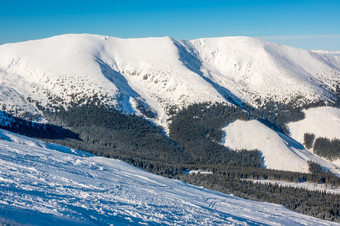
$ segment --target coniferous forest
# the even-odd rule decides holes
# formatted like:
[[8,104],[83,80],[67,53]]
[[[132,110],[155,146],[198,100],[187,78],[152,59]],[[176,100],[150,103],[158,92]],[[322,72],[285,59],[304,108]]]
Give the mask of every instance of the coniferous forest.
[[[44,115],[51,124],[45,125],[33,124],[27,121],[14,118],[12,125],[1,127],[12,131],[90,152],[94,154],[123,160],[133,165],[148,171],[171,178],[179,179],[189,183],[226,193],[231,193],[240,197],[253,200],[271,202],[284,205],[291,210],[328,220],[340,222],[340,195],[333,195],[320,192],[268,184],[258,184],[247,179],[261,179],[280,180],[292,182],[309,182],[340,186],[340,179],[329,172],[323,170],[320,165],[310,162],[310,174],[264,169],[261,164],[260,151],[254,150],[233,151],[220,144],[222,137],[221,127],[238,119],[243,120],[257,119],[278,131],[285,132],[285,122],[303,119],[304,115],[300,108],[283,109],[279,107],[274,108],[270,105],[259,110],[246,106],[242,108],[229,105],[205,103],[193,105],[173,113],[170,119],[169,136],[164,133],[162,129],[140,116],[124,114],[118,110],[93,102],[85,104],[74,104],[68,109],[60,108],[55,111],[45,111]],[[320,142],[330,142],[316,139],[310,134],[305,139],[305,146],[314,144],[314,151],[318,149]],[[199,169],[211,171],[214,175],[189,175],[185,172],[189,169]],[[333,151],[327,149],[326,153],[331,153],[330,156],[334,156]],[[42,136],[47,130],[49,135]],[[336,141],[334,146],[338,147]]]

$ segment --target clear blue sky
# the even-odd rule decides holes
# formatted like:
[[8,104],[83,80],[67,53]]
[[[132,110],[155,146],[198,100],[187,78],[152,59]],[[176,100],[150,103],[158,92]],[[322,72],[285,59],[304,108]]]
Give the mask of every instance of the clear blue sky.
[[0,44],[43,38],[66,33],[87,33],[107,35],[125,38],[159,36],[169,36],[181,39],[191,39],[203,37],[232,36],[251,36],[306,49],[340,50],[340,0],[194,0],[173,0],[169,1],[165,0],[152,1],[142,0],[95,0],[91,1],[87,0],[72,1],[60,0],[56,1],[48,0],[2,0],[0,6]]

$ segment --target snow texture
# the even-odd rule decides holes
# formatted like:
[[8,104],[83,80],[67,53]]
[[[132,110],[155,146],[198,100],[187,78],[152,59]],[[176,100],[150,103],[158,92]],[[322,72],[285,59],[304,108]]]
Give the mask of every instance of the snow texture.
[[229,148],[239,150],[243,149],[252,150],[256,149],[260,151],[264,161],[263,162],[265,168],[272,169],[309,173],[307,161],[312,161],[318,163],[325,168],[331,171],[336,175],[340,176],[340,169],[334,164],[328,161],[318,157],[304,148],[302,144],[283,134],[275,131],[267,127],[267,126],[256,120],[247,121],[237,120],[223,128],[224,136],[222,143]]
[[0,130],[1,137],[0,142],[0,223],[7,224],[15,224],[52,225],[59,224],[76,225],[80,224],[99,225],[107,224],[122,225],[131,224],[198,225],[217,225],[221,224],[246,225],[328,225],[336,224],[293,212],[279,205],[249,201],[187,184],[183,182],[164,178],[133,167],[121,161],[88,155],[84,152],[77,151],[57,145],[49,144]]

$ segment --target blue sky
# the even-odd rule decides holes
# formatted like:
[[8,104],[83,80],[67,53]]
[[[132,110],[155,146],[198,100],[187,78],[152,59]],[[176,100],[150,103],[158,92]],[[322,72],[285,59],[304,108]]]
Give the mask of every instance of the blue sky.
[[107,35],[125,38],[160,36],[169,36],[181,39],[191,39],[205,37],[232,36],[246,36],[259,37],[263,39],[306,49],[340,50],[340,0],[222,0],[180,0],[162,1],[122,0],[118,1],[110,0],[81,1],[63,0],[54,1],[44,0],[2,0],[0,11],[0,44],[43,38],[66,33],[87,33]]

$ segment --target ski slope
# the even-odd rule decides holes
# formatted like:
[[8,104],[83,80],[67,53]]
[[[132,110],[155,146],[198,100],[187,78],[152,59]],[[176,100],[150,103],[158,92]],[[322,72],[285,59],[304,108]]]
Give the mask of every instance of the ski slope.
[[224,137],[222,141],[223,144],[228,147],[235,150],[239,150],[243,149],[252,150],[256,149],[260,151],[263,158],[263,166],[269,169],[309,173],[307,161],[312,161],[317,163],[334,173],[336,175],[340,176],[340,169],[334,164],[315,155],[304,148],[303,145],[291,138],[281,133],[275,131],[267,127],[267,126],[256,120],[245,121],[237,120],[235,122],[231,123],[222,129],[224,133]]
[[59,224],[76,225],[80,224],[99,225],[107,224],[122,225],[130,224],[197,225],[217,225],[221,224],[246,225],[329,225],[336,224],[293,212],[279,205],[249,201],[228,195],[189,185],[183,182],[164,178],[141,170],[131,166],[121,161],[88,155],[86,153],[57,145],[49,144],[5,131],[0,129],[0,160],[1,164],[0,173],[0,223],[17,224]]
[[158,114],[153,120],[166,128],[169,107],[182,108],[194,103],[209,102],[230,102],[238,104],[245,102],[255,106],[259,104],[258,100],[263,101],[272,100],[286,103],[300,96],[310,101],[322,99],[330,100],[336,84],[340,84],[340,57],[297,49],[248,37],[235,37],[205,38],[185,41],[169,37],[130,39],[121,39],[113,37],[84,34],[66,34],[45,39],[2,45],[0,47],[0,89],[5,91],[0,93],[0,104],[6,104],[5,111],[11,111],[18,115],[28,112],[37,115],[41,114],[35,106],[36,102],[43,106],[66,105],[72,101],[93,98],[96,94],[100,100],[126,112],[139,114],[138,104]]

